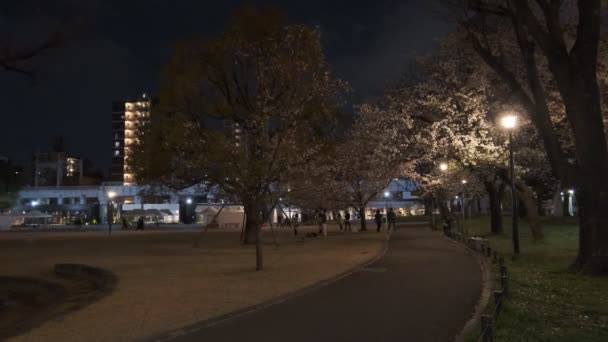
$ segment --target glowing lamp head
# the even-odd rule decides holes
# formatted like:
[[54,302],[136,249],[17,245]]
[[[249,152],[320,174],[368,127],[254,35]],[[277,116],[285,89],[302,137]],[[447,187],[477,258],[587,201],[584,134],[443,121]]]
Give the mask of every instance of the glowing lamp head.
[[444,162],[442,162],[441,164],[440,162],[439,169],[442,171],[447,171],[448,169],[448,164]]
[[38,201],[32,201],[31,204],[32,207],[36,207],[39,203]]
[[463,183],[461,184],[467,184],[467,180],[465,179],[464,178],[461,182]]
[[387,198],[390,196],[390,192],[386,191],[384,193],[384,197],[388,197]]
[[507,114],[500,119],[500,123],[502,127],[509,130],[513,129],[517,127],[518,117],[515,115],[511,114]]
[[186,201],[187,204],[191,204],[192,203],[192,199],[190,198],[189,197]]
[[113,191],[109,191],[111,192],[108,192],[108,198],[113,199],[116,195],[117,194]]

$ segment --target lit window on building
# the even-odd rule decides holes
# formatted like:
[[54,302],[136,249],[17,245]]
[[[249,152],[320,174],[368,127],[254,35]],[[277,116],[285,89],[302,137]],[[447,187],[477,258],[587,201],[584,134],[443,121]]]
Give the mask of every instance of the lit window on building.
[[115,150],[114,155],[116,156],[120,156],[120,151],[119,150]]
[[115,143],[115,147],[120,147],[120,142],[116,141]]

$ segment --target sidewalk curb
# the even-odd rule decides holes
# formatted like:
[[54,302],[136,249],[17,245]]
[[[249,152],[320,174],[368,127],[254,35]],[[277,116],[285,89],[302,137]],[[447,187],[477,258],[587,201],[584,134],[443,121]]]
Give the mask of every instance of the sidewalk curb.
[[324,287],[349,276],[374,263],[381,259],[387,253],[390,239],[394,231],[390,231],[385,237],[382,250],[375,256],[371,259],[334,276],[317,282],[308,286],[280,296],[261,303],[250,306],[212,318],[195,323],[189,325],[155,337],[145,338],[140,341],[161,342],[170,341],[175,338],[217,325],[230,320],[251,314],[286,301],[306,294]]
[[491,268],[487,259],[481,255],[476,251],[465,245],[451,239],[442,234],[441,235],[442,237],[450,242],[459,246],[467,251],[467,253],[476,259],[480,267],[482,275],[481,284],[481,292],[480,297],[474,308],[473,313],[460,332],[454,337],[453,342],[463,342],[470,333],[476,328],[481,316],[489,302],[492,295],[493,287],[494,289],[491,272]]

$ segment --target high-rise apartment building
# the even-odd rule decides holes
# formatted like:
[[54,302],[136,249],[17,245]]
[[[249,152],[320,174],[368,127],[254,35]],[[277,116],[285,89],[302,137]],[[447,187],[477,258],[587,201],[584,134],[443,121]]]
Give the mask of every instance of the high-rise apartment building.
[[114,102],[112,106],[112,157],[111,180],[117,182],[121,182],[125,185],[132,185],[135,181],[130,162],[130,157],[133,145],[138,141],[138,135],[142,126],[150,119],[151,99],[144,93],[139,99]]
[[71,157],[63,152],[48,152],[44,153],[36,153],[34,156],[34,186],[52,186],[75,185],[80,185],[83,175],[83,162],[78,158]]

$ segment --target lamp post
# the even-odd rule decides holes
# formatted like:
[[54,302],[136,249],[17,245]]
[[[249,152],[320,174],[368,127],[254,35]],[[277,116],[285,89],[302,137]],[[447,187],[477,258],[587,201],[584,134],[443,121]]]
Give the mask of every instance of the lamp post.
[[385,191],[384,193],[385,203],[385,214],[388,214],[388,209],[389,201],[388,203],[389,199],[390,195],[391,195],[389,191]]
[[188,218],[188,222],[185,223],[191,223],[192,221],[192,215],[190,213],[190,205],[192,204],[192,200],[191,198],[187,198],[186,201],[187,206],[186,207],[186,217]]
[[[441,172],[445,175],[449,168],[449,166],[447,162],[442,162],[439,164],[439,168]],[[435,200],[433,199],[431,199],[431,209],[432,223],[434,227],[435,225],[434,209],[434,204]],[[440,213],[441,211],[441,206],[440,208]]]
[[465,210],[466,202],[465,193],[465,189],[467,182],[467,180],[466,179],[462,179],[463,189],[462,194],[461,207],[463,218],[463,220],[466,220],[466,214]]
[[520,253],[519,238],[517,207],[517,201],[515,185],[514,160],[513,141],[513,132],[517,125],[517,116],[513,114],[506,114],[500,119],[501,126],[509,132],[509,155],[511,179],[512,203],[512,238],[513,250],[516,255]]
[[113,200],[116,195],[116,193],[112,191],[111,191],[107,194],[109,199],[108,210],[108,233],[110,236],[112,231],[113,215],[112,211],[113,209]]

